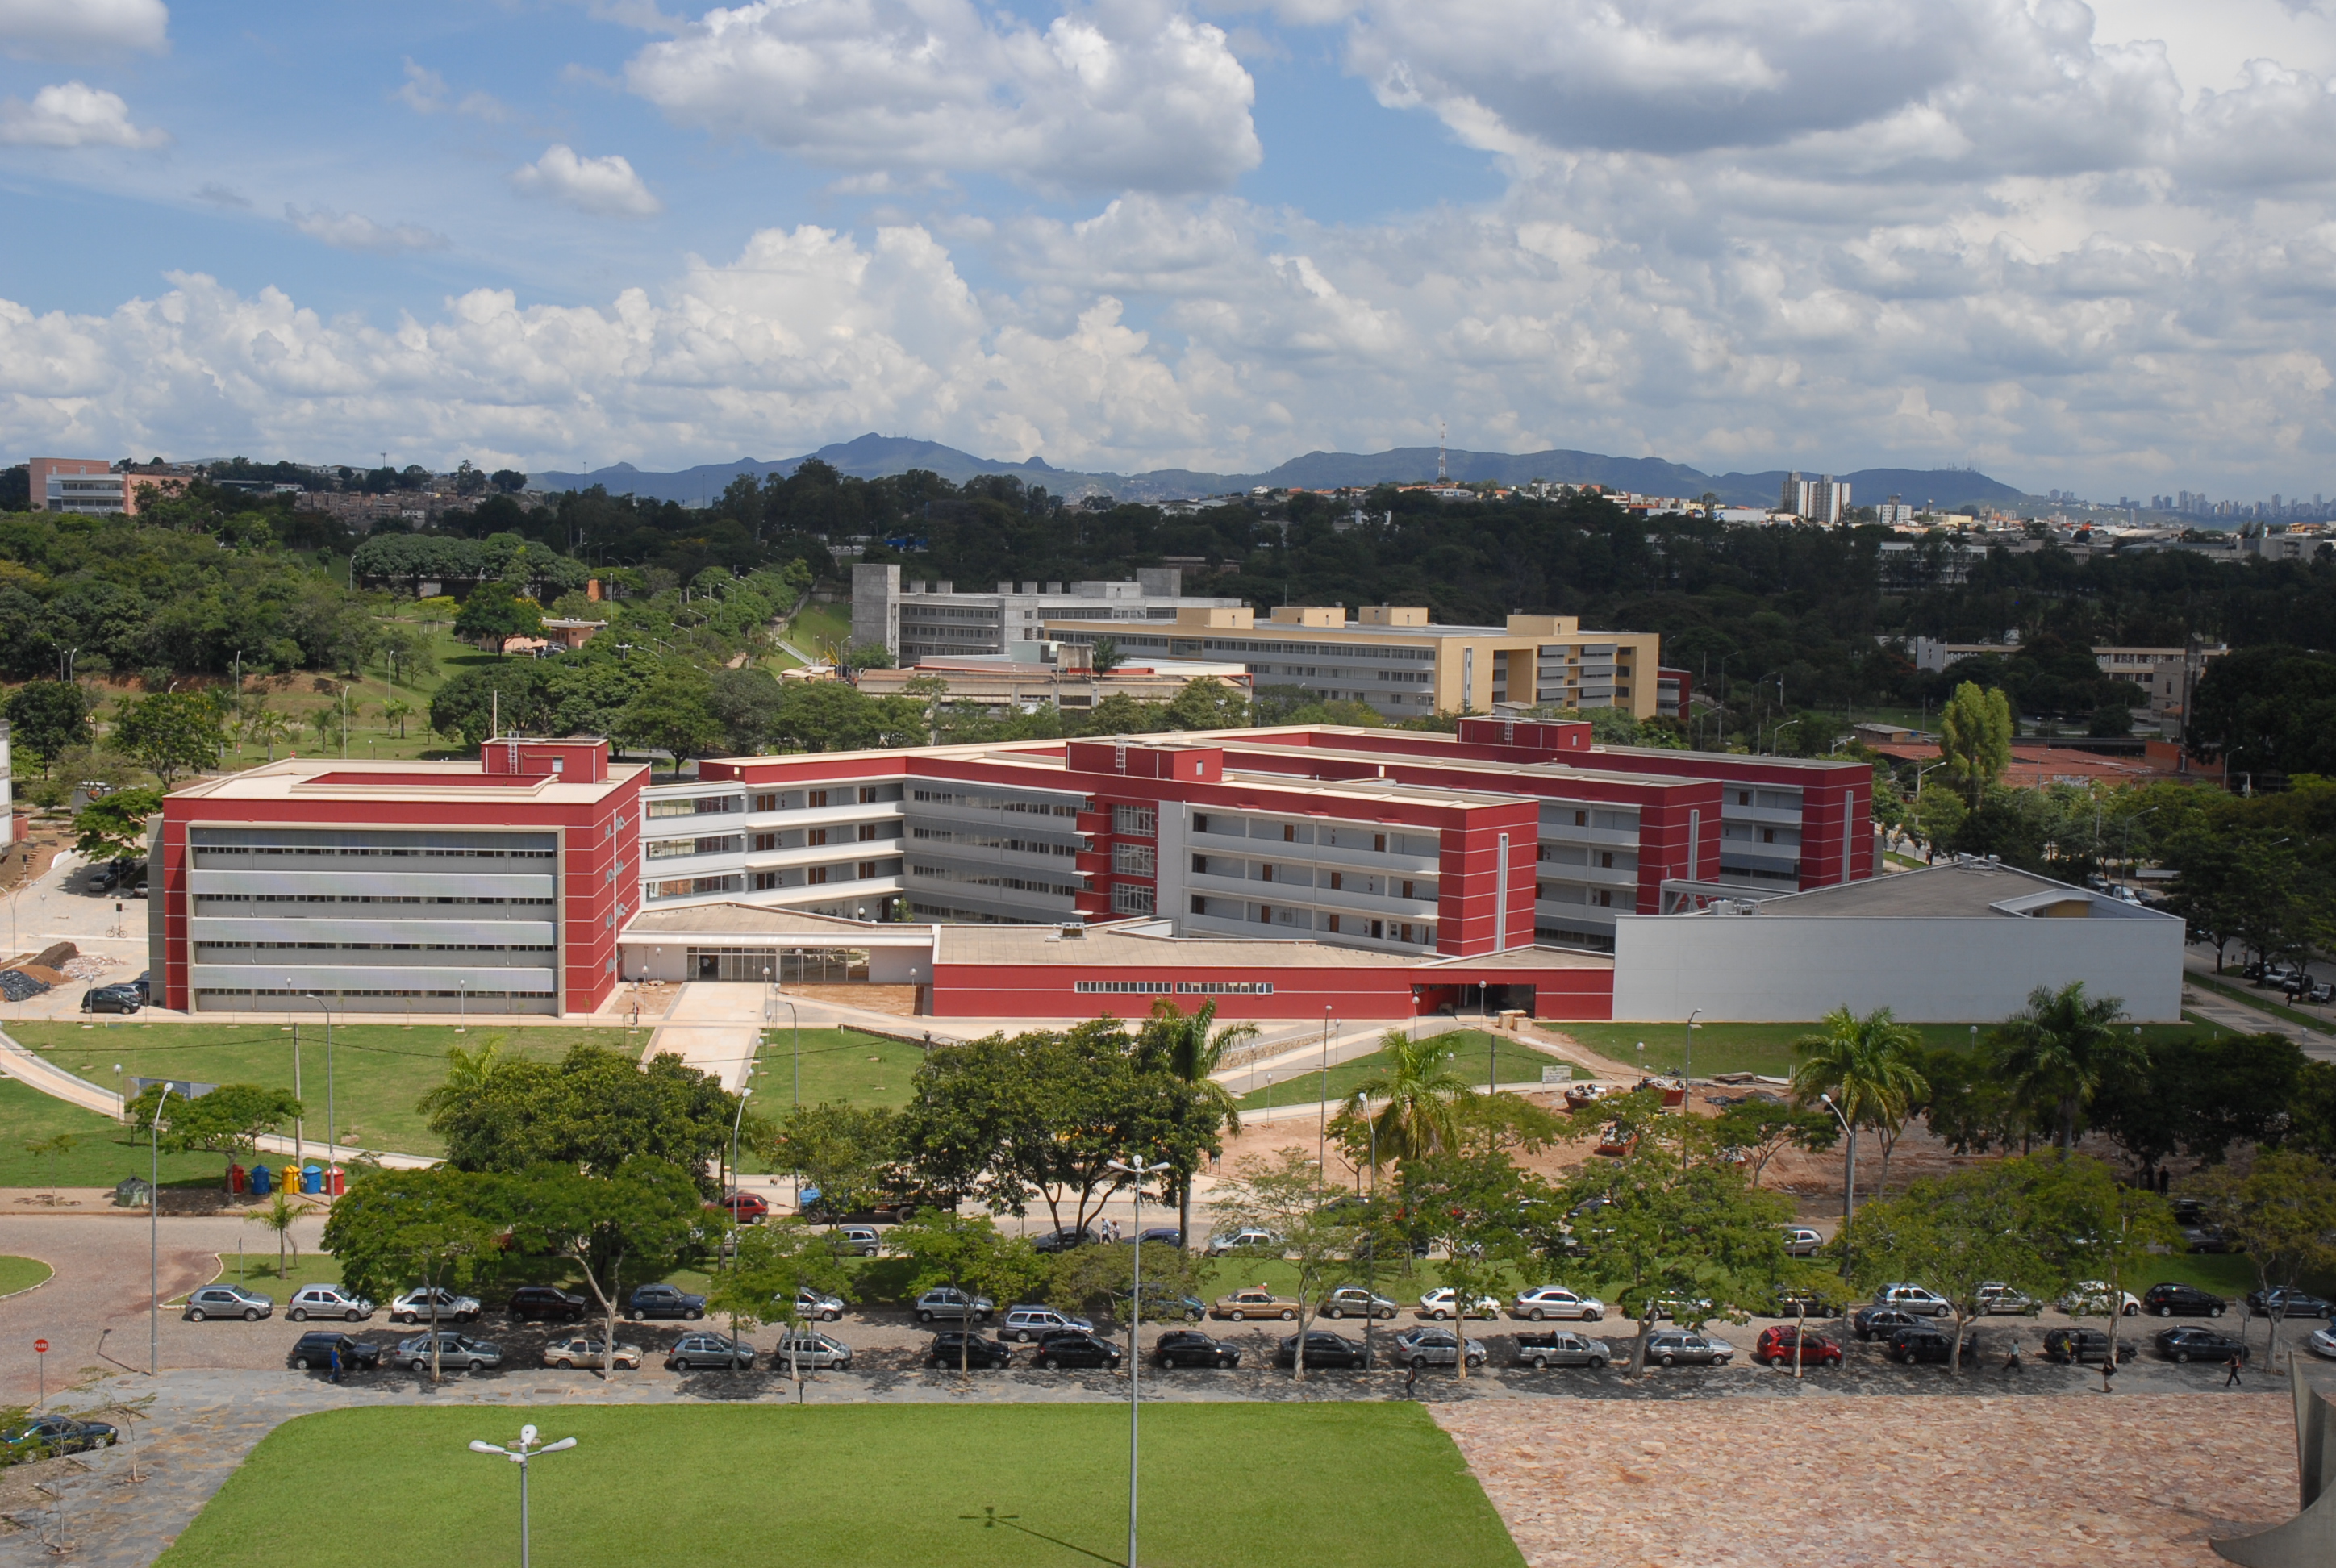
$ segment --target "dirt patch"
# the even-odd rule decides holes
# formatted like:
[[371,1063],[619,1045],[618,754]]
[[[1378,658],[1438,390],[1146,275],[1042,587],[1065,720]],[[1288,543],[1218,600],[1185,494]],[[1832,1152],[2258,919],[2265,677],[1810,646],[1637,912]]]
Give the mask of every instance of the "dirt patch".
[[914,985],[892,985],[861,982],[855,983],[783,985],[779,988],[783,994],[826,1003],[908,1018],[917,1017],[920,988]]

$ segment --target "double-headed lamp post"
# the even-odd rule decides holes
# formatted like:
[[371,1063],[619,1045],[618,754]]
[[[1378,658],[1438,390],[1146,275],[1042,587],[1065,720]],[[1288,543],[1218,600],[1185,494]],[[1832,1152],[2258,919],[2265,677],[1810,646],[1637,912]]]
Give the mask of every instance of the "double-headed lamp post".
[[158,1374],[159,1366],[159,1121],[174,1086],[164,1082],[150,1127],[150,1377]]
[[537,1446],[538,1427],[531,1425],[523,1425],[518,1445],[509,1448],[474,1439],[467,1446],[474,1452],[502,1456],[521,1466],[521,1568],[529,1568],[529,1534],[528,1484],[529,1464],[532,1457],[574,1447],[578,1440],[571,1437]]
[[[1828,1093],[1820,1093],[1820,1101],[1835,1117],[1844,1134],[1845,1157],[1844,1228],[1845,1233],[1854,1220],[1854,1193],[1855,1150],[1854,1133],[1839,1105]],[[1844,1279],[1848,1276],[1850,1262],[1845,1236],[1842,1269]]]
[[1130,1448],[1127,1568],[1136,1568],[1138,1524],[1140,1331],[1141,1313],[1141,1197],[1143,1185],[1155,1175],[1172,1169],[1168,1162],[1146,1164],[1140,1157],[1133,1160],[1112,1160],[1107,1167],[1129,1176],[1134,1203],[1131,1242],[1133,1270],[1130,1309],[1128,1364],[1130,1375]]

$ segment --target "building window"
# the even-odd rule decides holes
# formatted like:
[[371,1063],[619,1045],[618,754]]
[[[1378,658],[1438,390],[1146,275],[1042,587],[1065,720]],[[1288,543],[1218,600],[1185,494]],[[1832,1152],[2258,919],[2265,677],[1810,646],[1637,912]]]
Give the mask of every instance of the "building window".
[[774,891],[780,886],[779,873],[773,872],[757,872],[750,874],[749,884],[750,891]]
[[820,885],[827,883],[829,868],[822,866],[815,866],[809,869],[806,874],[806,881],[812,885]]
[[1112,902],[1114,912],[1124,914],[1150,915],[1155,911],[1154,889],[1140,883],[1114,882]]
[[1206,833],[1210,831],[1210,818],[1205,814],[1196,813],[1192,819],[1192,828],[1195,833]]
[[813,790],[806,793],[806,808],[823,808],[829,804],[830,792],[825,790]]
[[1270,905],[1259,905],[1258,920],[1259,923],[1271,923],[1273,919],[1273,911]]
[[856,872],[858,880],[871,880],[879,876],[878,862],[857,862]]
[[1343,872],[1334,871],[1329,873],[1329,888],[1332,891],[1342,891],[1343,885]]
[[743,807],[743,796],[721,795],[650,801],[646,814],[652,818],[736,812]]
[[752,835],[752,849],[756,852],[771,852],[779,849],[779,834],[775,833],[764,833]]
[[1327,916],[1327,930],[1332,933],[1338,933],[1341,929],[1341,916],[1335,912]]
[[1157,813],[1156,807],[1116,804],[1113,807],[1113,832],[1117,834],[1143,837],[1155,837],[1157,833]]
[[822,828],[814,828],[806,831],[805,842],[808,846],[823,846],[829,842],[829,830]]
[[1614,859],[1612,852],[1601,852],[1600,857],[1600,865],[1601,869],[1612,869],[1614,864]]
[[1589,823],[1589,813],[1585,810],[1577,810],[1574,813],[1574,823],[1576,826],[1587,826]]
[[1598,896],[1598,902],[1601,907],[1611,907],[1612,896],[1611,890],[1600,890]]
[[1762,828],[1761,833],[1761,842],[1765,843],[1774,843],[1776,840],[1776,830],[1772,828]]
[[1752,803],[1752,794],[1747,791],[1738,791],[1738,804],[1747,806]]
[[1190,913],[1196,915],[1206,915],[1206,901],[1202,895],[1192,895],[1190,901]]
[[1384,833],[1373,834],[1373,849],[1375,852],[1386,852],[1387,845],[1387,838]]
[[1404,880],[1401,884],[1401,896],[1406,900],[1416,899],[1415,887],[1415,882],[1411,880]]
[[860,824],[858,837],[860,842],[874,842],[880,838],[880,824],[871,823]]
[[1113,870],[1116,874],[1150,877],[1156,873],[1156,851],[1151,844],[1122,843],[1113,845]]
[[861,803],[874,803],[879,802],[881,794],[880,786],[871,785],[863,785],[859,788],[859,800]]
[[751,809],[755,812],[765,812],[779,810],[780,795],[775,793],[761,793],[752,796]]

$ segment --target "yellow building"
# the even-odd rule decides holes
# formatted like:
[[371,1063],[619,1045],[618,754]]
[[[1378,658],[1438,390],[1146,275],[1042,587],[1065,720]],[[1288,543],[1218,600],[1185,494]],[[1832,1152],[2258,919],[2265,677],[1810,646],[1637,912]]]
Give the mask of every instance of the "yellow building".
[[1245,663],[1255,687],[1296,687],[1321,698],[1358,700],[1393,718],[1465,709],[1489,714],[1499,704],[1572,708],[1622,707],[1642,720],[1658,713],[1659,635],[1582,629],[1575,616],[1511,615],[1504,628],[1431,625],[1425,607],[1368,606],[1350,620],[1342,606],[1275,608],[1263,621],[1247,608],[1183,608],[1173,618],[1134,621],[1046,619],[1045,637],[1074,645],[1110,638],[1125,658],[1175,657]]

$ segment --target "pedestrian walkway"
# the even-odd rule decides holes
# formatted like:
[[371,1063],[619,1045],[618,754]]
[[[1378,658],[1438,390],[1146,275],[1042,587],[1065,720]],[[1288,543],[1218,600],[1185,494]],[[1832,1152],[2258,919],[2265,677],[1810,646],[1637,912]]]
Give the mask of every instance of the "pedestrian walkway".
[[683,986],[644,1056],[677,1055],[686,1065],[714,1076],[725,1089],[735,1092],[743,1087],[767,1020],[770,989],[759,982],[693,981]]
[[[2185,986],[2184,1010],[2243,1034],[2276,1034],[2293,1041],[2309,1058],[2336,1062],[2336,1023],[2317,1030],[2236,999],[2204,985],[2191,983]],[[2211,964],[2186,963],[2185,981],[2201,977],[2219,979],[2225,984],[2234,983],[2231,975],[2214,977]]]

